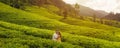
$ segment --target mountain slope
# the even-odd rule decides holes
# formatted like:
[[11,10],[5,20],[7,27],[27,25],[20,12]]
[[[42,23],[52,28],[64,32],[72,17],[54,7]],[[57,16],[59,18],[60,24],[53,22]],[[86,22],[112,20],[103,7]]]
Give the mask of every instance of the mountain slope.
[[[24,43],[24,45],[27,45],[34,47],[55,47],[53,46],[59,45],[59,44],[59,43],[54,42],[50,40],[53,33],[53,31],[44,29],[40,29],[31,27],[28,27],[26,26],[13,24],[1,21],[0,20],[0,25],[1,29],[0,36],[2,37],[1,41],[4,42],[8,42],[5,44],[8,44],[8,46],[10,41],[11,45],[10,43],[11,46],[15,46],[15,47],[17,46],[13,44],[15,43],[19,43],[17,44],[23,45],[23,44],[20,43]],[[61,46],[56,46],[58,47],[67,48],[67,47],[71,48],[69,47],[74,48],[72,47],[78,48],[76,47],[80,48],[80,46],[84,46],[82,47],[89,48],[109,48],[107,47],[111,48],[115,47],[118,48],[120,47],[119,45],[120,43],[118,42],[119,43],[115,42],[112,42],[105,40],[98,39],[89,37],[81,36],[74,35],[67,33],[62,33],[63,37],[62,35],[63,39],[62,38],[63,43],[60,43],[60,45]],[[42,44],[43,44],[43,46],[41,46]],[[44,46],[44,45],[48,45],[46,46]],[[26,48],[23,46],[22,46],[22,47]],[[11,32],[6,32],[9,31]],[[11,39],[6,39],[9,38]],[[71,44],[66,44],[69,43]],[[75,45],[70,45],[73,44]],[[77,46],[78,44],[79,46]],[[38,42],[39,41],[41,42]]]
[[[5,5],[5,7],[2,3],[1,5],[0,3],[1,7],[0,11],[1,10],[0,14],[1,14],[0,18],[1,16],[0,20],[9,22],[18,24],[23,25],[34,27],[39,28],[52,30],[59,29],[64,32],[71,33],[69,34],[82,35],[92,37],[103,39],[109,40],[112,41],[120,41],[119,37],[115,35],[113,35],[114,32],[113,31],[98,29],[92,28],[81,26],[67,24],[53,19],[50,19],[46,17],[37,15],[38,14],[29,13],[21,10],[15,9],[11,7]],[[3,9],[2,8],[5,8],[5,10]]]
[[[1,38],[0,39],[2,44],[0,44],[0,46],[7,47],[5,46],[9,46],[11,47],[15,46],[15,48],[18,48],[16,47],[21,46],[21,48],[30,48],[28,47],[35,48],[51,48],[55,46],[57,46],[59,48],[69,48],[67,47],[76,48],[83,48],[81,47],[86,48],[120,48],[119,44],[120,44],[119,42],[120,40],[118,36],[112,34],[114,33],[109,29],[108,31],[104,29],[89,28],[91,27],[84,25],[86,26],[75,25],[77,24],[72,25],[69,23],[63,22],[56,19],[60,19],[59,18],[55,19],[54,15],[58,17],[58,15],[52,14],[53,18],[46,17],[49,13],[48,14],[44,14],[44,13],[41,15],[34,13],[28,12],[14,8],[11,7],[2,3],[0,3],[0,21],[1,19],[0,24],[1,29],[5,29],[3,30],[0,30],[0,34]],[[62,43],[57,43],[53,41],[50,40],[52,35],[55,32],[52,30],[57,30],[55,29],[60,29],[62,32]],[[117,29],[119,28],[115,28],[114,27],[112,28]],[[42,12],[46,12],[48,11],[44,11]],[[7,31],[4,30],[6,30],[7,28]],[[11,33],[9,34],[6,33]],[[6,43],[7,45],[4,44]],[[72,17],[71,19],[73,19]]]
[[[28,34],[27,32],[31,33],[30,32],[29,30],[24,30],[27,28],[31,28],[29,27],[21,26],[13,24],[8,23],[6,22],[0,21],[0,43],[1,41],[2,45],[0,45],[0,47],[4,48],[5,46],[5,48],[8,47],[14,48],[12,47],[19,48],[17,47],[24,48],[32,48],[30,47],[35,48],[33,47],[40,48],[49,48],[53,47],[51,48],[55,47],[62,48],[60,47],[65,48],[67,48],[71,46],[71,48],[83,48],[81,46],[69,44],[70,43],[61,42],[63,43],[58,43],[51,40],[47,38],[46,39],[41,36],[40,33],[43,31],[45,31],[45,30],[41,30],[39,33],[38,31],[39,36],[40,36],[42,37],[38,37],[33,34],[33,35]],[[17,30],[17,29],[21,29],[22,30]],[[22,28],[17,28],[20,27]],[[35,33],[34,31],[33,33]],[[11,28],[12,27],[14,28]]]
[[[83,26],[97,29],[111,30],[112,30],[116,29],[117,31],[117,28],[110,26],[102,24],[97,23],[90,21],[83,20],[75,18],[70,17],[64,20],[62,19],[63,17],[56,14],[52,12],[48,12],[50,11],[46,8],[33,6],[27,6],[26,8],[27,12],[29,12],[37,14],[41,16],[47,17],[48,18],[57,20],[68,24],[75,25]],[[44,12],[43,13],[43,11],[44,11]],[[75,23],[72,23],[73,22]],[[105,27],[105,28],[104,29],[104,27]],[[118,30],[119,30],[119,29],[118,28]]]
[[113,20],[120,21],[120,19],[119,19],[120,17],[120,13],[116,13],[115,15],[114,13],[110,13],[104,17],[102,17],[106,19]]
[[98,17],[103,17],[107,15],[108,13],[101,11],[97,10],[99,11],[96,11],[88,7],[87,7],[80,5],[80,15],[83,16],[92,16],[96,15]]

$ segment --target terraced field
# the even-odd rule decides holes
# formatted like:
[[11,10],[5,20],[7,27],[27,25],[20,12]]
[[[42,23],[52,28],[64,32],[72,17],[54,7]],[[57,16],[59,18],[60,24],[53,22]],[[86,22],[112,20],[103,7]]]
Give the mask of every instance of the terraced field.
[[[43,7],[39,8],[35,7],[27,7],[26,10],[28,11],[25,11],[11,7],[2,3],[0,3],[0,47],[3,48],[120,48],[120,37],[118,36],[120,31],[120,29],[115,27],[105,25],[97,23],[96,23],[89,21],[82,20],[70,17],[69,18],[65,20],[61,20],[62,18],[62,17],[58,15],[48,11],[47,9]],[[51,40],[55,29],[59,29],[61,31],[62,35],[62,43],[59,43]],[[75,23],[72,23],[73,22]]]

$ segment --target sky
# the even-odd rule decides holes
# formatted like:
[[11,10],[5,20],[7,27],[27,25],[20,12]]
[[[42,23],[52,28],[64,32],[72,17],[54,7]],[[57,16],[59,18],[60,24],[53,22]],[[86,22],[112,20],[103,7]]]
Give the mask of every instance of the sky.
[[77,3],[82,5],[85,6],[86,6],[95,10],[101,10],[105,11],[109,13],[109,12],[120,13],[120,0],[64,0],[66,3],[73,4]]

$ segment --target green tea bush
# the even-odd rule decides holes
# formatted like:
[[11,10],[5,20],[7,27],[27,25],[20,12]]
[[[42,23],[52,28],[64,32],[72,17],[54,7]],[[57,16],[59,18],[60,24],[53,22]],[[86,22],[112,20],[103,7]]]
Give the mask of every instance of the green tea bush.
[[[0,32],[1,30],[0,35],[0,36],[4,36],[3,35],[7,37],[1,37],[0,40],[2,43],[2,45],[0,47],[5,48],[9,48],[7,47],[14,48],[18,48],[16,47],[23,48],[27,48],[25,47],[34,48],[43,48],[41,47],[46,48],[51,48],[55,47],[60,48],[69,48],[67,47],[76,48],[83,48],[77,45],[73,45],[68,43],[63,43],[65,42],[61,43],[55,42],[51,40],[47,39],[43,39],[39,37],[35,37],[30,35],[23,34],[23,32],[13,30],[2,28],[0,28]],[[2,30],[7,30],[5,31]]]
[[[9,22],[14,23],[21,25],[23,25],[39,28],[52,30],[59,29],[64,32],[71,33],[69,34],[82,35],[91,37],[103,39],[111,41],[120,41],[119,37],[115,36],[116,35],[111,35],[112,33],[112,31],[103,30],[99,29],[97,29],[86,27],[74,25],[70,25],[56,20],[54,19],[50,19],[46,17],[42,16],[36,14],[23,11],[22,11],[18,9],[13,8],[9,6],[5,5],[1,3],[0,4],[1,5],[0,12],[0,18],[1,16],[0,20]],[[104,37],[99,37],[102,36]],[[106,37],[108,38],[103,38]],[[2,9],[3,8],[5,9]],[[99,32],[101,33],[98,33]],[[95,34],[97,35],[94,35]]]
[[[88,48],[95,48],[108,47],[120,47],[120,46],[114,44],[116,44],[116,43],[104,40],[94,38],[82,36],[74,35],[67,33],[62,33],[62,41],[65,42],[72,43],[70,44],[82,46]],[[20,31],[27,35],[32,35],[30,36],[38,37],[42,38],[51,39],[52,35],[54,32],[49,30],[43,29],[41,29],[30,27],[19,25],[12,24],[4,22],[1,22],[0,25],[2,27],[14,30]],[[15,36],[14,34],[13,36]],[[24,36],[23,34],[22,36]],[[8,25],[10,26],[7,26]],[[118,42],[118,44],[119,44],[119,43]]]

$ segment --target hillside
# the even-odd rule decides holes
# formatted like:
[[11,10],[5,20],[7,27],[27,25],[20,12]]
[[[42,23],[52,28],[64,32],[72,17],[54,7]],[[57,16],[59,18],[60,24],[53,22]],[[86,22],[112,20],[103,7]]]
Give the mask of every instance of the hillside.
[[[104,40],[92,38],[88,37],[82,36],[73,35],[68,33],[62,33],[63,35],[63,43],[57,43],[50,40],[51,38],[52,33],[53,35],[53,31],[48,30],[44,29],[40,29],[31,27],[28,27],[26,26],[13,24],[1,21],[0,22],[1,31],[0,29],[1,33],[0,32],[1,39],[1,47],[5,47],[5,48],[8,47],[12,47],[14,46],[15,48],[19,47],[24,48],[29,48],[33,47],[32,48],[36,47],[38,48],[42,48],[46,47],[49,48],[53,47],[52,48],[57,45],[58,48],[68,48],[66,47],[73,48],[83,48],[81,47],[80,46],[86,47],[85,48],[87,47],[90,48],[95,48],[108,47],[112,47],[110,48],[114,47],[119,48],[119,43],[115,42],[112,42]],[[8,45],[4,46],[4,44],[6,44]],[[11,32],[8,32],[9,31]],[[8,43],[5,43],[6,42]],[[75,45],[72,45],[73,44]]]
[[106,20],[106,22],[105,20],[106,24],[111,26],[118,27],[119,29],[120,25],[120,21],[119,23],[120,20],[119,17],[120,19],[120,14],[119,13],[113,14],[115,13],[110,13],[104,17],[101,17]]
[[[0,21],[0,32],[1,30],[0,35],[0,39],[1,43],[0,47],[5,48],[10,47],[11,48],[15,47],[16,48],[20,47],[21,48],[49,48],[53,47],[62,48],[69,48],[67,47],[71,46],[71,48],[83,48],[77,45],[73,45],[68,43],[62,42],[61,44],[53,41],[49,39],[48,38],[46,35],[47,40],[46,38],[45,40],[45,35],[43,38],[42,35],[43,33],[44,35],[49,33],[47,33],[47,30],[41,29],[38,29],[30,27],[23,26],[14,24],[7,23],[2,21]],[[49,37],[50,39],[51,37],[49,35],[48,35]],[[6,25],[10,25],[11,26],[6,26]],[[39,32],[34,32],[37,31],[38,31],[39,30]],[[38,33],[39,36],[37,36]],[[43,32],[46,31],[45,33]],[[12,27],[14,28],[11,28]],[[33,34],[34,33],[36,34]],[[5,43],[6,42],[8,43]]]
[[[27,6],[26,8],[27,12],[35,13],[35,14],[46,17],[48,18],[57,20],[61,22],[67,23],[73,25],[82,26],[91,28],[100,29],[107,30],[111,30],[112,31],[113,30],[114,32],[114,29],[119,30],[118,28],[106,25],[97,23],[90,21],[86,20],[88,19],[84,20],[78,19],[70,17],[68,19],[62,20],[63,17],[60,16],[54,13],[48,12],[50,11],[46,8],[41,7],[41,8],[34,6],[30,7],[32,6]],[[74,22],[76,23],[71,23]],[[44,12],[43,13],[43,11],[44,11]]]
[[100,18],[101,17],[103,17],[107,15],[109,13],[105,12],[98,10],[98,11],[91,9],[91,8],[80,5],[80,15],[83,16],[91,16],[95,15]]
[[[42,16],[36,15],[38,14],[27,13],[27,12],[15,9],[8,6],[9,7],[3,6],[4,7],[0,6],[5,9],[1,9],[2,13],[1,11],[1,18],[0,18],[3,22],[4,21],[15,23],[17,24],[29,26],[39,28],[52,30],[59,29],[62,31],[67,32],[72,34],[83,35],[92,37],[105,39],[113,41],[119,41],[119,37],[113,35],[113,32],[118,31],[119,31],[119,29],[117,30],[112,30],[114,31],[110,30],[110,31],[105,30],[105,31],[101,29],[97,29],[88,27],[73,25],[70,25],[53,19],[50,19],[41,15]],[[8,11],[8,10],[12,10],[13,11]],[[116,40],[111,39],[113,38]],[[114,29],[116,29],[115,27]],[[8,14],[10,15],[7,15]],[[102,32],[104,33],[101,33]],[[104,34],[105,33],[107,34]],[[111,36],[113,37],[110,37]]]
[[120,13],[116,13],[115,15],[114,13],[110,13],[104,17],[102,17],[106,19],[113,20],[120,21],[120,19],[119,19],[120,17]]
[[[96,23],[91,21],[83,20],[75,18],[72,18],[70,15],[67,19],[63,19],[63,16],[56,13],[55,13],[58,8],[59,10],[59,8],[53,5],[48,5],[42,6],[41,7],[35,6],[25,6],[25,9],[23,10],[11,7],[11,6],[1,3],[0,4],[0,47],[3,48],[120,48],[120,28],[115,27],[102,24]],[[61,31],[62,35],[62,43],[56,42],[51,40],[53,34],[55,29],[59,29]],[[46,6],[50,7],[48,8],[46,8]]]

